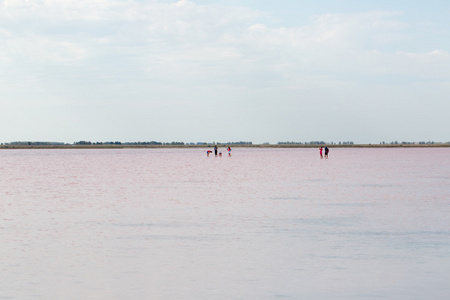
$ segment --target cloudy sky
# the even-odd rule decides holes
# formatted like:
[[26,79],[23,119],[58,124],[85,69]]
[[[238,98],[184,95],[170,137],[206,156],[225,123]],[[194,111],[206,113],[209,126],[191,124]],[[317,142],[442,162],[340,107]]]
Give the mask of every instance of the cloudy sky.
[[72,142],[80,140],[101,141],[164,141],[205,142],[251,141],[255,143],[287,141],[353,141],[357,143],[378,143],[382,141],[450,141],[450,2],[446,0],[314,0],[180,0],[2,0],[0,6],[0,142],[23,141],[51,141]]

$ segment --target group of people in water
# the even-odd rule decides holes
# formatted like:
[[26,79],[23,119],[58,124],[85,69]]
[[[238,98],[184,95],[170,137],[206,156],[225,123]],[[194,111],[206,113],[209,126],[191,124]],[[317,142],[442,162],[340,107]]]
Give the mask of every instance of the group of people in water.
[[[326,158],[328,158],[329,150],[329,148],[327,147],[323,148],[322,145],[319,149],[320,157],[321,159],[325,157]],[[222,156],[222,152],[218,152],[218,147],[216,146],[214,146],[214,153],[217,158],[217,156],[221,157]],[[231,156],[231,150],[233,150],[229,147],[227,148],[228,154],[228,156]],[[213,151],[208,149],[207,152],[207,157],[209,157],[209,156]],[[324,155],[323,153],[324,151]]]
[[[326,146],[324,150],[325,154],[325,158],[328,158],[329,148],[327,147]],[[320,147],[319,149],[320,155],[321,160],[324,156],[323,155],[323,147]]]
[[[214,146],[214,153],[217,158],[217,156],[221,157],[222,156],[222,152],[218,152],[218,147],[216,146]],[[228,154],[228,156],[231,156],[231,150],[233,150],[229,147],[227,148]],[[207,157],[209,157],[209,156],[212,152],[211,150],[207,150]]]

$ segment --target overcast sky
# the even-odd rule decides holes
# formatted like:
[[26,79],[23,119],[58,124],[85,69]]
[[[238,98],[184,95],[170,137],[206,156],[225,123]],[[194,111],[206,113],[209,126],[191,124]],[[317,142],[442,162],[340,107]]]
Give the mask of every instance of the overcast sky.
[[80,140],[101,141],[164,141],[204,142],[252,141],[256,143],[287,141],[353,141],[357,143],[378,143],[382,141],[450,141],[450,1],[444,0],[319,0],[311,1],[289,0],[184,0],[178,1],[122,0],[0,0],[0,142],[23,141],[49,141],[72,142]]

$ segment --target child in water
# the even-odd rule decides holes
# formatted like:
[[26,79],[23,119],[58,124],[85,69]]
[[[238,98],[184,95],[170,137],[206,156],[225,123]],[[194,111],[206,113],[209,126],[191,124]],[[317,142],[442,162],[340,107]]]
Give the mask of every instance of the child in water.
[[231,156],[231,150],[233,150],[229,147],[227,148],[228,154],[228,156]]
[[321,160],[323,158],[323,154],[322,153],[323,149],[321,146],[319,150],[320,154],[320,155]]
[[207,150],[207,157],[209,157],[209,154],[213,152],[211,150]]

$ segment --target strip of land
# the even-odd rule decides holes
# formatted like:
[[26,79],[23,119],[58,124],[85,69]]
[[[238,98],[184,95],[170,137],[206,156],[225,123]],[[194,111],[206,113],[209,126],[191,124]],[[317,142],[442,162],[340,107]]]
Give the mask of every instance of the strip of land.
[[[329,144],[321,144],[317,145],[305,144],[250,144],[246,145],[242,144],[237,145],[217,144],[218,147],[226,147],[230,146],[233,148],[317,148],[321,147],[338,148],[423,148],[450,147],[450,143],[436,143],[432,144],[353,144],[349,145]],[[67,144],[62,145],[0,145],[0,149],[126,149],[154,148],[158,149],[173,148],[211,148],[215,146],[210,144],[206,145],[144,145],[122,144],[93,144],[89,145]]]

